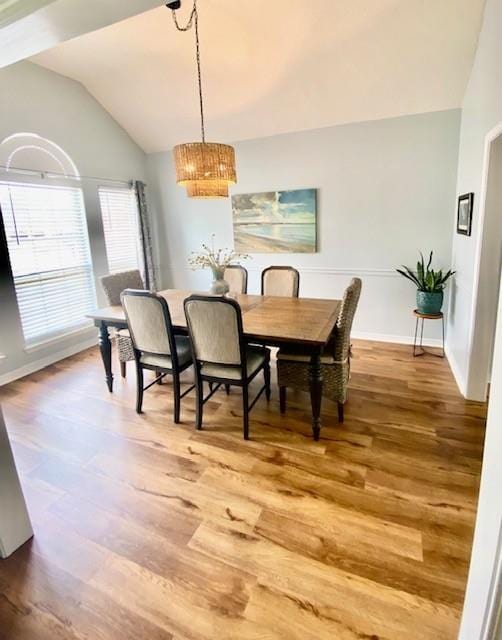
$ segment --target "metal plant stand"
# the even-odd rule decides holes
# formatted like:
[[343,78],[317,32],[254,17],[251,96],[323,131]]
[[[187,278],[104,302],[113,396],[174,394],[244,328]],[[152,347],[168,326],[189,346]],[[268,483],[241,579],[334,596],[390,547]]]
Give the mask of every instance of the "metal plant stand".
[[[427,353],[434,356],[443,358],[445,357],[444,340],[444,314],[441,312],[437,314],[424,314],[415,309],[413,312],[416,318],[415,335],[414,334],[413,355],[414,357],[423,355]],[[424,323],[426,319],[429,320],[441,320],[442,330],[442,353],[437,353],[424,349],[423,344],[423,339]],[[420,332],[419,329],[419,324],[421,323]],[[419,337],[419,343],[416,342]]]

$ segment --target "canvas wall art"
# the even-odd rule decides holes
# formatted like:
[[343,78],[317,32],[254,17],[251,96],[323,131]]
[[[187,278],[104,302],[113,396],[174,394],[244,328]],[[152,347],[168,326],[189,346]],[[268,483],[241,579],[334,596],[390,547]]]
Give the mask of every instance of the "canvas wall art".
[[235,251],[243,253],[312,253],[316,251],[316,189],[304,189],[232,195],[234,242]]

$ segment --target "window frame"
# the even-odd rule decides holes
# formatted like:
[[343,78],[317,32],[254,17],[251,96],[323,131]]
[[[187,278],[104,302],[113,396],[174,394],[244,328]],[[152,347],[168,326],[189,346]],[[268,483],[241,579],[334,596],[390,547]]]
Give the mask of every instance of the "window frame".
[[[87,269],[89,273],[90,293],[93,305],[97,308],[97,300],[93,259],[85,192],[81,179],[77,177],[62,178],[45,176],[43,171],[38,173],[31,170],[23,172],[18,169],[10,171],[6,170],[0,171],[0,185],[16,184],[37,187],[79,189],[82,206],[83,222],[83,228],[85,232],[84,244],[88,257]],[[5,230],[5,247],[11,268],[10,275],[18,309],[17,313],[23,339],[25,352],[35,351],[51,343],[56,342],[80,333],[88,332],[93,326],[92,320],[83,316],[82,322],[62,329],[47,332],[27,339],[22,317],[16,280],[19,276],[15,275],[10,254],[9,243],[5,226],[5,212],[2,210],[2,224]]]
[[[102,225],[108,271],[109,274],[119,273],[123,271],[138,269],[144,277],[145,265],[144,249],[141,228],[140,214],[136,190],[133,184],[126,186],[115,184],[99,184],[97,187],[97,197]],[[107,226],[101,200],[101,192],[114,191],[126,193],[130,193],[134,206],[134,211],[136,215],[136,226],[135,231],[137,236],[136,245],[136,259],[135,264],[124,265],[119,268],[112,268],[114,259],[109,256],[111,252],[107,240]]]

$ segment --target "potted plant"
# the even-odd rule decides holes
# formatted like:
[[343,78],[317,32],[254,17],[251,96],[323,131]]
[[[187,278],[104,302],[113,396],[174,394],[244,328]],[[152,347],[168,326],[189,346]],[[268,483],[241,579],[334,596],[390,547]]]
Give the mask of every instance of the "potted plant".
[[192,269],[210,268],[213,275],[213,281],[210,289],[210,293],[221,295],[226,294],[229,290],[229,285],[224,279],[224,273],[226,268],[231,264],[239,263],[240,260],[249,258],[250,256],[246,254],[241,254],[227,248],[221,249],[214,249],[214,238],[215,234],[212,234],[212,244],[211,248],[202,243],[202,251],[198,252],[192,252],[188,261]]
[[443,304],[444,288],[448,280],[453,276],[455,272],[449,269],[444,275],[442,270],[436,271],[431,268],[433,253],[431,250],[427,265],[424,264],[424,258],[422,253],[420,252],[421,259],[417,262],[416,272],[403,265],[403,269],[397,269],[397,272],[413,282],[417,287],[417,292],[416,299],[418,312],[423,314],[432,315],[436,315],[440,313]]

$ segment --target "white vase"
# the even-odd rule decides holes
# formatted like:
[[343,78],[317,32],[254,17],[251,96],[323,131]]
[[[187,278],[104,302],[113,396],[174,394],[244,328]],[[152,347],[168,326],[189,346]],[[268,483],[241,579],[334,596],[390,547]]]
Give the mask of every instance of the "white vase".
[[223,295],[229,292],[229,284],[225,280],[223,276],[224,274],[224,269],[213,269],[213,280],[210,289],[211,294],[219,295]]

